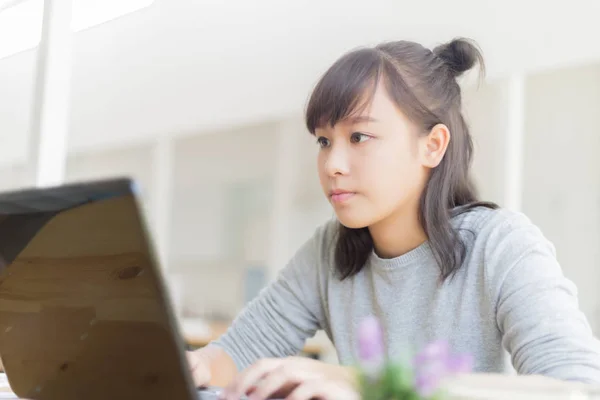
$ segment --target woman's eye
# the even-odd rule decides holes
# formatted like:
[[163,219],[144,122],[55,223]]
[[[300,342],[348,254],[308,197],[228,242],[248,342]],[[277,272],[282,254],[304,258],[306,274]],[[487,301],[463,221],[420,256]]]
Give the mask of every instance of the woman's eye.
[[368,140],[372,138],[371,137],[367,135],[363,134],[359,132],[355,132],[351,134],[351,139],[350,139],[352,143],[360,143]]
[[329,139],[326,138],[321,136],[322,137],[318,137],[317,142],[321,148],[325,148],[329,146],[330,142],[329,143]]

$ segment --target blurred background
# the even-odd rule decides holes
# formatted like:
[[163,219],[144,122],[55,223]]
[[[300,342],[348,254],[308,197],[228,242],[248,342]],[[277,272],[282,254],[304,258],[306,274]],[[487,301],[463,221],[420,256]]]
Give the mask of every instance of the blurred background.
[[[596,118],[600,110],[599,0],[572,0],[568,2],[465,0],[445,1],[237,0],[57,0],[33,0],[0,0],[0,190],[116,176],[131,176],[139,182],[145,210],[184,332],[192,344],[201,345],[219,332],[285,264],[296,248],[333,214],[318,185],[315,156],[318,147],[303,125],[302,112],[311,90],[324,70],[346,50],[387,40],[412,39],[431,47],[461,35],[477,40],[484,53],[488,74],[483,84],[470,76],[464,80],[464,109],[475,139],[474,176],[483,198],[526,213],[554,243],[565,274],[579,286],[581,306],[597,334],[600,328],[600,128]],[[326,340],[316,338],[314,353],[331,354]]]

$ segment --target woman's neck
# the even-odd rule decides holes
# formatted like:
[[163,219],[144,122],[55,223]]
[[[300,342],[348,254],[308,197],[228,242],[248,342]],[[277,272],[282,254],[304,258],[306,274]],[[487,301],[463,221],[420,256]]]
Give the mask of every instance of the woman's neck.
[[427,240],[427,236],[419,220],[419,207],[418,203],[410,207],[405,207],[404,209],[369,227],[370,234],[373,240],[375,251],[380,258],[395,258],[407,253],[415,249],[421,245]]

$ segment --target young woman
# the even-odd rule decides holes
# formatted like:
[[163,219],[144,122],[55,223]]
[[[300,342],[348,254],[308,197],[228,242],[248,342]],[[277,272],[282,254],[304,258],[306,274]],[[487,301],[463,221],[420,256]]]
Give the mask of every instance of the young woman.
[[[234,398],[252,391],[252,399],[263,399],[275,393],[297,399],[310,399],[310,382],[339,382],[342,388],[352,383],[353,374],[347,366],[356,360],[356,326],[365,316],[376,315],[385,329],[387,356],[400,358],[407,345],[419,346],[436,339],[447,339],[455,351],[472,353],[476,372],[504,373],[514,368],[519,374],[539,374],[566,380],[600,383],[600,350],[586,319],[579,309],[575,286],[563,276],[552,245],[526,217],[479,201],[469,178],[472,150],[471,136],[461,112],[461,91],[456,78],[479,62],[483,68],[482,55],[470,41],[458,38],[431,51],[416,43],[400,41],[353,51],[340,58],[323,76],[311,96],[306,113],[306,125],[319,144],[318,168],[321,185],[338,218],[320,226],[266,290],[242,312],[225,335],[209,346],[188,355],[197,384],[230,383],[225,397]],[[341,366],[294,357],[318,328],[326,331],[337,349]]]

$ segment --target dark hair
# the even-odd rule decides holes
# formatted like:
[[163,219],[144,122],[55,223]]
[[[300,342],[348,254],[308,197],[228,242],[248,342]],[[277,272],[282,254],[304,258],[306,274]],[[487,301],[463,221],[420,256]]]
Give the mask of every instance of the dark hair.
[[[443,280],[456,272],[464,261],[466,250],[458,232],[451,225],[451,217],[479,206],[496,208],[496,204],[479,202],[469,175],[473,146],[469,130],[461,111],[462,106],[461,93],[457,78],[478,63],[482,77],[485,70],[482,54],[474,43],[466,39],[458,38],[430,50],[417,43],[406,41],[385,42],[373,48],[361,48],[345,54],[328,69],[316,86],[310,98],[306,112],[306,124],[310,133],[314,135],[316,129],[327,124],[331,126],[363,110],[373,97],[375,89],[381,79],[391,97],[411,121],[421,128],[424,134],[428,134],[436,124],[445,124],[451,133],[451,138],[441,163],[433,169],[420,200],[419,218],[439,266]],[[336,271],[342,280],[355,275],[364,267],[373,248],[373,242],[368,228],[350,229],[340,224],[335,253]]]

